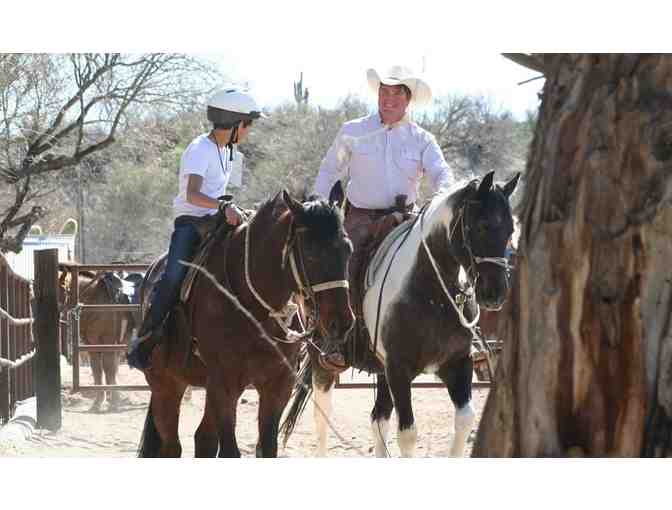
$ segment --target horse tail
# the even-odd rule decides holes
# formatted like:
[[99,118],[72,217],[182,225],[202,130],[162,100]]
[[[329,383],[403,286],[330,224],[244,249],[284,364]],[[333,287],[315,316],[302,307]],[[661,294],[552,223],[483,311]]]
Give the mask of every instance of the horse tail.
[[141,437],[137,452],[137,458],[158,458],[161,445],[161,440],[153,418],[152,407],[152,399],[150,398],[147,414],[143,431]]
[[297,382],[291,404],[283,422],[280,427],[279,431],[283,436],[283,446],[286,446],[287,442],[304,410],[309,398],[313,390],[312,380],[313,372],[311,360],[310,356],[306,356],[306,360],[300,370],[297,378]]

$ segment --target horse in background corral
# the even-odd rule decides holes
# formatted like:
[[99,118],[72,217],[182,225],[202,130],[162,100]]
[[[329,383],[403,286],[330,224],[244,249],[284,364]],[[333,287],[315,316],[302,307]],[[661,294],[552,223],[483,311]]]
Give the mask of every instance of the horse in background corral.
[[[281,415],[290,397],[305,336],[293,337],[287,327],[297,331],[297,316],[293,310],[292,295],[302,295],[310,302],[315,314],[313,324],[325,337],[342,340],[354,323],[347,290],[347,264],[352,248],[342,226],[342,216],[337,209],[320,200],[301,204],[284,191],[262,205],[251,219],[230,232],[228,227],[216,229],[207,257],[201,260],[188,296],[169,316],[162,340],[152,351],[150,368],[144,371],[152,393],[138,454],[142,457],[178,457],[182,453],[178,432],[179,413],[182,396],[187,385],[206,387],[206,405],[204,415],[195,435],[195,453],[197,457],[241,457],[235,434],[237,404],[240,396],[249,385],[255,387],[259,395],[257,456],[277,457],[277,434]],[[144,306],[160,271],[153,264],[142,287],[142,301]],[[257,325],[261,326],[271,338],[264,338]]]
[[[368,268],[366,287],[363,291],[363,311],[365,324],[370,336],[368,345],[348,345],[344,352],[346,365],[378,374],[375,406],[370,414],[376,456],[383,457],[388,455],[386,443],[391,411],[396,407],[398,422],[398,442],[402,457],[414,456],[417,438],[411,398],[411,382],[422,373],[434,373],[445,385],[456,409],[454,438],[450,451],[452,456],[462,456],[476,415],[470,403],[473,372],[471,346],[481,307],[490,310],[500,309],[506,297],[509,285],[505,249],[514,228],[509,200],[518,182],[519,174],[502,186],[493,184],[494,172],[490,172],[480,182],[476,180],[435,196],[416,217],[398,226],[381,245]],[[323,367],[312,349],[282,428],[287,441],[311,391],[315,391],[315,419],[318,436],[316,455],[325,456],[327,449],[327,424],[332,408],[331,393],[336,375]],[[360,341],[362,335],[353,335],[348,343]],[[466,288],[460,281],[461,269],[467,280]]]
[[[88,345],[101,345],[126,344],[127,332],[132,327],[134,320],[131,312],[102,312],[80,311],[80,335],[82,343]],[[100,272],[80,271],[78,279],[79,295],[79,303],[100,305],[109,304],[128,304],[129,300],[122,290],[122,281],[114,272]],[[88,351],[95,385],[103,385],[103,373],[106,385],[117,385],[116,380],[121,352],[100,352]],[[72,277],[69,271],[61,271],[59,277],[59,303],[62,310],[68,310],[78,305],[72,301],[73,291],[71,287]],[[97,391],[95,399],[91,407],[91,412],[100,412],[107,396],[110,411],[117,409],[120,402],[120,395],[118,391]]]
[[[128,298],[129,304],[140,304],[140,289],[146,273],[132,272],[119,275],[124,284],[125,294]],[[136,312],[132,312],[133,323],[129,325],[127,332],[127,339],[129,343],[134,330],[140,327],[142,317],[141,314],[141,310]]]

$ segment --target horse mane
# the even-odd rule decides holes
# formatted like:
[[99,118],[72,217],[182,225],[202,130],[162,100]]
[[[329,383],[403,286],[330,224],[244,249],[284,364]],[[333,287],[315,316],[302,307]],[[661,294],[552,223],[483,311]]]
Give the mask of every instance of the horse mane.
[[[458,205],[471,198],[474,196],[478,189],[481,179],[476,178],[468,180],[464,179],[457,182],[451,186],[439,192],[432,197],[432,199],[447,200],[454,205]],[[507,198],[503,196],[503,188],[498,184],[493,182],[492,190],[496,192],[497,196],[506,202],[510,209],[510,206]]]
[[478,188],[479,179],[472,179],[468,180],[464,179],[455,183],[450,187],[439,192],[436,196],[447,197],[451,197],[454,202],[460,202],[466,198],[466,195],[476,192]]
[[[345,235],[344,233],[342,216],[338,208],[323,199],[315,199],[303,203],[303,212],[298,220],[302,226],[306,227],[308,239],[317,242],[325,241],[332,238]],[[269,213],[269,210],[278,215],[288,211],[279,194],[261,204],[256,215],[263,215]],[[276,207],[282,202],[282,208],[276,211]]]
[[301,220],[308,230],[308,235],[316,241],[324,241],[335,237],[344,235],[342,218],[338,208],[324,200],[320,199],[304,203],[304,215]]

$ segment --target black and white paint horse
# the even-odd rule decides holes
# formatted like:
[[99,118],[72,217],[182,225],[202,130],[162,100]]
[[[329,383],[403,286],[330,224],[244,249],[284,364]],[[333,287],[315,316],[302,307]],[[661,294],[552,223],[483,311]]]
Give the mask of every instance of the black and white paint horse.
[[[505,250],[514,228],[509,200],[518,182],[519,173],[503,186],[493,184],[494,172],[490,172],[479,182],[475,180],[437,195],[425,207],[407,230],[387,248],[366,292],[363,303],[363,316],[382,369],[378,377],[376,399],[371,417],[376,456],[387,456],[386,442],[391,412],[396,407],[398,422],[398,442],[402,456],[414,456],[417,436],[411,401],[411,382],[422,373],[434,373],[444,383],[455,406],[454,440],[449,454],[462,457],[475,418],[471,402],[473,366],[470,354],[474,328],[478,322],[479,306],[490,311],[501,308],[507,295],[508,283]],[[312,383],[315,393],[315,416],[318,439],[316,454],[323,457],[327,450],[327,421],[332,410],[331,393],[335,376],[312,362]],[[467,279],[466,289],[459,276],[461,267]]]

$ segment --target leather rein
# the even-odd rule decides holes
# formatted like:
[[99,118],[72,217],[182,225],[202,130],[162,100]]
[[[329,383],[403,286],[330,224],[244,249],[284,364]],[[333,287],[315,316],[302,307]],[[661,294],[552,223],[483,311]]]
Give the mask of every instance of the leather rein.
[[292,294],[282,309],[274,309],[261,295],[253,285],[249,268],[250,252],[250,233],[255,217],[246,226],[244,256],[244,273],[246,283],[251,293],[284,332],[286,338],[273,337],[273,339],[283,343],[295,343],[301,341],[307,342],[316,347],[310,339],[317,324],[322,327],[319,321],[319,307],[315,295],[320,292],[340,288],[349,289],[349,284],[347,279],[329,281],[315,284],[311,283],[306,271],[303,244],[297,241],[307,229],[303,227],[296,229],[293,218],[282,251],[282,269],[284,270],[288,260],[291,269],[292,275],[297,286],[299,294],[312,302],[314,313],[307,327],[302,324],[300,313],[298,316],[302,331],[297,331],[290,328],[292,321],[298,310],[298,305],[292,301]]

